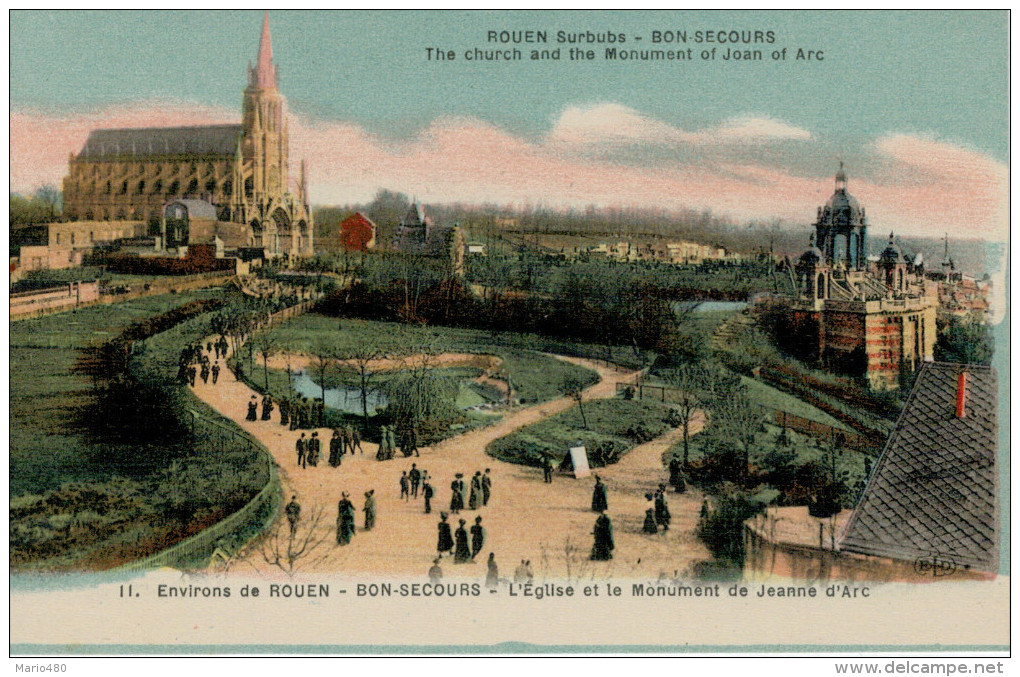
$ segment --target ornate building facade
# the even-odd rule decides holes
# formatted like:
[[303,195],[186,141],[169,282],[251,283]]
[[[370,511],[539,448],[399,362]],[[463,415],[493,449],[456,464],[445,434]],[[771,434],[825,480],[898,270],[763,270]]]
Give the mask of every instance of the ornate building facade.
[[305,166],[302,161],[295,194],[290,192],[289,134],[285,100],[278,88],[267,14],[264,20],[256,65],[248,67],[248,84],[244,91],[241,124],[158,128],[92,130],[81,152],[69,158],[69,173],[63,183],[64,215],[72,221],[125,221],[148,222],[153,228],[164,221],[164,207],[178,200],[197,200],[209,203],[220,221],[243,225],[248,246],[263,247],[270,256],[286,254],[311,255],[315,231],[308,199]]
[[933,357],[936,338],[937,291],[934,284],[916,271],[890,234],[888,245],[875,260],[868,257],[865,209],[847,191],[847,179],[842,164],[836,176],[835,192],[825,206],[819,208],[811,243],[793,267],[796,295],[780,299],[782,310],[781,328],[776,333],[794,356],[832,371],[864,378],[874,390],[898,389],[903,375],[913,373]]

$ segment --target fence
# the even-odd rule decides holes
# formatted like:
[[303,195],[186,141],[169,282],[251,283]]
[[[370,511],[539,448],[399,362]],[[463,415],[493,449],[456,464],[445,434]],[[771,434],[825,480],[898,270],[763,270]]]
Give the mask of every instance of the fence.
[[[882,444],[880,440],[852,431],[837,428],[786,412],[775,408],[771,414],[778,426],[817,438],[822,438],[846,448],[850,448],[867,453],[875,453],[880,450]],[[630,392],[632,397],[641,400],[648,398],[667,403],[672,402],[679,402],[679,390],[666,386],[646,385],[635,379],[635,382],[616,382],[616,392],[618,396]]]
[[192,417],[192,434],[196,442],[214,440],[219,442],[219,451],[223,451],[227,444],[242,445],[249,451],[259,453],[267,467],[267,481],[259,492],[243,507],[217,523],[163,551],[118,567],[117,571],[137,571],[161,567],[183,567],[207,562],[218,548],[230,552],[237,552],[253,537],[274,521],[280,505],[281,488],[273,457],[263,446],[245,433],[208,418],[196,411],[188,410]]
[[781,427],[814,437],[827,439],[832,444],[866,453],[877,453],[882,445],[872,439],[854,432],[830,426],[777,409],[773,412],[776,424]]

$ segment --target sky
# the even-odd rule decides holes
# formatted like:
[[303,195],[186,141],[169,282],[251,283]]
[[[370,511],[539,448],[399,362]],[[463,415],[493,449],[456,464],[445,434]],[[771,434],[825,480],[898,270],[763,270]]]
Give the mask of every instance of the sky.
[[[380,187],[398,190],[428,202],[469,202],[561,207],[594,205],[708,209],[740,221],[781,219],[793,228],[808,224],[831,193],[838,159],[846,162],[850,191],[864,204],[873,229],[911,235],[974,237],[1006,241],[1008,218],[1008,14],[1004,12],[343,12],[274,12],[269,13],[275,59],[291,117],[291,159],[307,159],[313,203],[334,204],[368,201]],[[238,122],[248,62],[255,60],[263,14],[257,11],[81,12],[18,11],[10,13],[11,191],[28,192],[45,183],[60,184],[70,153],[79,152],[90,129]],[[597,54],[593,61],[570,61],[558,32],[625,35],[627,42],[584,46]],[[606,46],[624,49],[692,49],[693,60],[651,62],[602,60]],[[772,44],[693,43],[695,31],[735,31],[774,33]],[[548,45],[490,45],[488,32],[547,30]],[[523,51],[523,62],[467,62],[466,50],[516,47]],[[687,31],[687,44],[652,44],[653,31]],[[762,61],[722,60],[730,47],[762,50]],[[560,47],[560,60],[529,61],[529,50]],[[427,61],[426,47],[455,51],[455,61]],[[824,52],[822,61],[796,61],[797,48]],[[716,59],[701,60],[701,50],[714,48]],[[786,48],[786,60],[772,60],[772,51]]]

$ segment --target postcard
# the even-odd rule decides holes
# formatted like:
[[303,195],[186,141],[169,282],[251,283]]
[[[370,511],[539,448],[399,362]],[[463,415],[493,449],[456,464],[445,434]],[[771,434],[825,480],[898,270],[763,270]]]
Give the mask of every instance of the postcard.
[[21,11],[10,12],[10,651],[32,672],[32,657],[259,654],[857,654],[1007,655],[1009,648],[1009,14],[1004,11]]

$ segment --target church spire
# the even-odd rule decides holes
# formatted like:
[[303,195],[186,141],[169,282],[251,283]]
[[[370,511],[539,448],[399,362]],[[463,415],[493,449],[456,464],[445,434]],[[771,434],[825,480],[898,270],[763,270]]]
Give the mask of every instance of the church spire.
[[277,85],[276,82],[276,73],[273,58],[269,24],[268,12],[265,12],[263,26],[260,41],[258,57],[256,69],[256,86],[260,89],[275,89]]

